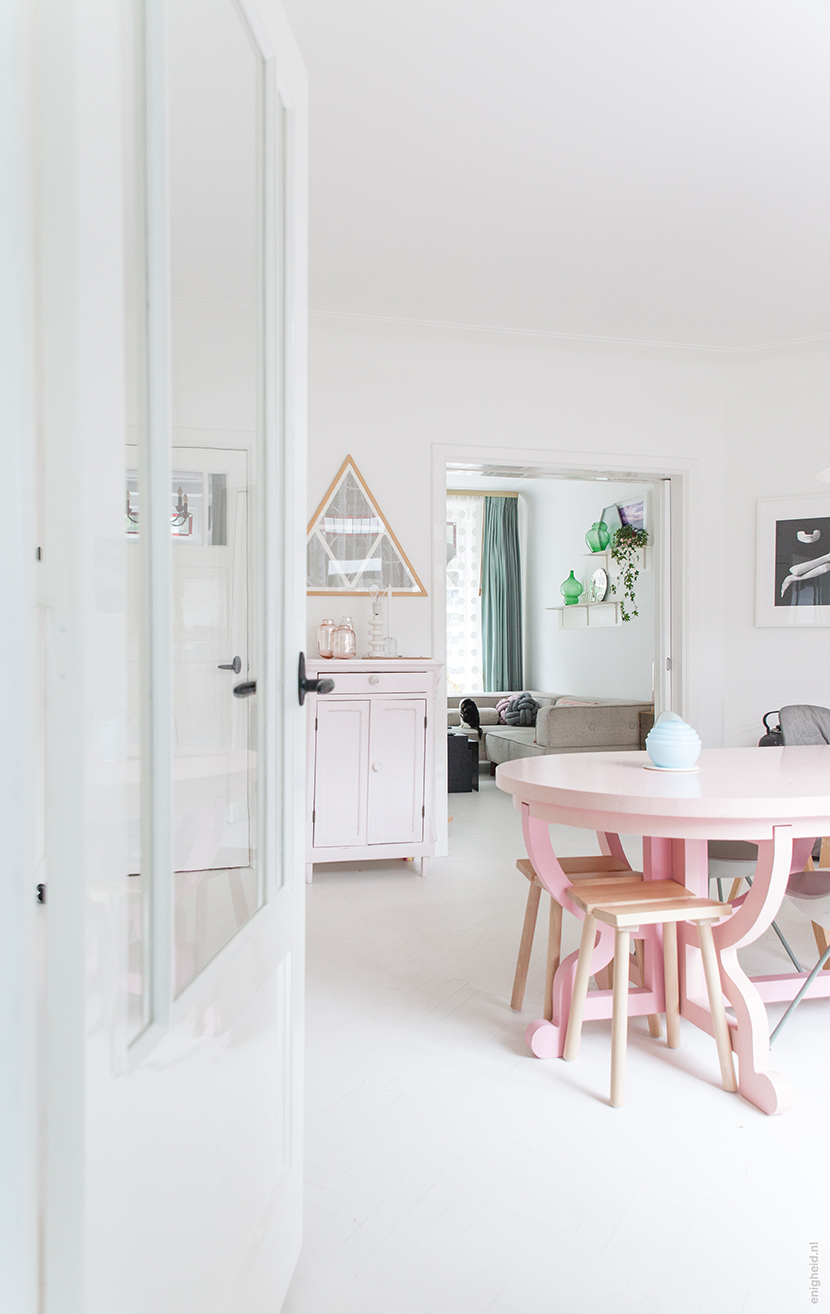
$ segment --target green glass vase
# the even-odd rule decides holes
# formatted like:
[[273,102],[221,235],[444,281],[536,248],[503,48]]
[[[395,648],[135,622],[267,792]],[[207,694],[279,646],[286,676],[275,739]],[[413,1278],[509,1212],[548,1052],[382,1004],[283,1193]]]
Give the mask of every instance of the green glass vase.
[[591,552],[596,553],[602,552],[608,547],[610,540],[610,533],[607,526],[603,520],[599,522],[594,522],[585,536],[585,541]]
[[578,602],[584,591],[581,583],[575,579],[574,573],[572,569],[568,578],[560,585],[560,592],[564,599],[565,605],[574,605]]

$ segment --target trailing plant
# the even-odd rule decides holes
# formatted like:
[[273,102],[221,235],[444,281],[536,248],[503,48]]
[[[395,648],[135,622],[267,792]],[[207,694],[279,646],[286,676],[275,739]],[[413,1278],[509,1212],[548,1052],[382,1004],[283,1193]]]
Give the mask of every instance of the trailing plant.
[[[636,528],[630,525],[624,525],[614,534],[611,545],[611,557],[620,569],[619,580],[611,583],[612,592],[617,595],[617,581],[621,585],[620,611],[622,621],[627,622],[639,614],[637,609],[634,589],[640,572],[637,566],[637,552],[648,544],[648,532],[643,528]],[[629,603],[632,610],[626,609]]]

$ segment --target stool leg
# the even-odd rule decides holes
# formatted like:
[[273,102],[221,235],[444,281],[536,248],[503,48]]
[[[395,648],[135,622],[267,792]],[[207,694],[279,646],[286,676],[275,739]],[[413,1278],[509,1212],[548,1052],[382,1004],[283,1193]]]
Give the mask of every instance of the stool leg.
[[663,924],[663,950],[667,1047],[678,1048],[680,1043],[678,962],[677,931],[676,923],[672,922]]
[[562,907],[552,896],[550,902],[548,944],[543,1017],[548,1021],[552,1021],[553,1011],[553,980],[560,963],[561,951]]
[[[644,949],[644,941],[638,938],[634,943],[634,950],[636,959],[640,974],[640,984],[645,986]],[[652,1038],[660,1039],[662,1035],[662,1024],[659,1014],[648,1015],[648,1022],[649,1032]]]
[[718,964],[710,923],[698,923],[698,936],[709,998],[714,1034],[718,1052],[724,1089],[733,1093],[737,1090],[728,1024],[724,1006]]
[[510,1007],[515,1011],[520,1011],[523,1004],[527,976],[541,892],[541,886],[534,881],[530,885],[516,968]]
[[[821,925],[813,922],[811,923],[818,952],[820,957],[823,955],[830,946],[826,929]],[[823,971],[830,971],[830,961],[825,964]],[[827,843],[823,839],[822,844]]]
[[610,1102],[613,1107],[620,1107],[624,1104],[625,1088],[625,1068],[628,1018],[628,976],[627,967],[630,949],[630,931],[617,929],[615,933],[615,961],[612,1018],[611,1089]]
[[576,1057],[579,1047],[584,1011],[596,934],[596,919],[591,913],[585,913],[574,985],[569,1014],[563,1057],[568,1062]]

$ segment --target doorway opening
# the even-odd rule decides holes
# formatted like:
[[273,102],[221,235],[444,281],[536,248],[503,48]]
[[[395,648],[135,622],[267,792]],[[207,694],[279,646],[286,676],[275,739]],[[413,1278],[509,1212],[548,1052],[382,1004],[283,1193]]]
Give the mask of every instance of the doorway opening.
[[[433,654],[448,667],[447,723],[451,730],[460,720],[460,698],[468,692],[488,708],[480,718],[492,722],[495,706],[505,694],[533,693],[544,703],[563,698],[579,703],[622,702],[637,711],[629,748],[639,748],[653,716],[671,709],[689,718],[689,677],[685,538],[694,462],[632,455],[593,454],[509,448],[475,448],[435,444],[433,451]],[[519,674],[499,689],[485,673],[481,595],[481,556],[476,554],[476,516],[468,499],[478,499],[482,527],[488,492],[516,498],[518,536],[522,558],[521,601],[522,656]],[[622,525],[621,508],[640,501],[649,545],[634,564],[639,571],[634,590],[637,615],[623,621],[620,605],[626,600],[605,547],[592,554],[584,536],[597,521]],[[580,595],[576,605],[567,605],[560,589],[572,570]],[[622,746],[616,741],[560,748],[556,751],[583,751]],[[447,565],[464,550],[463,568],[451,575]],[[533,739],[534,729],[520,724],[514,737]],[[468,510],[463,534],[458,511]],[[599,569],[607,576],[608,590],[602,598],[603,582]],[[494,763],[482,745],[481,760]],[[508,727],[499,723],[491,728],[503,733]],[[522,754],[510,748],[506,760]]]
[[[589,696],[653,701],[656,651],[654,569],[654,514],[659,491],[653,481],[567,478],[554,472],[525,474],[518,468],[512,477],[448,468],[446,506],[447,542],[446,609],[447,697],[527,690],[555,690],[570,697]],[[648,546],[635,553],[629,595],[613,550],[616,535],[624,526],[648,538]],[[500,631],[512,629],[516,639],[502,658]]]

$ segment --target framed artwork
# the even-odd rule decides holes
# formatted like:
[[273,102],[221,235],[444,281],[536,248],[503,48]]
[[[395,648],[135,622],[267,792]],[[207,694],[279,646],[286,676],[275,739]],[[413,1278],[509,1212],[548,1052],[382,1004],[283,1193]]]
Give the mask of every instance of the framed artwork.
[[645,528],[647,519],[647,493],[640,493],[629,501],[612,504],[603,509],[601,519],[607,526],[612,535],[623,526],[630,525],[635,528]]
[[600,519],[605,523],[612,537],[622,526],[622,522],[617,504],[611,504],[603,509]]
[[640,495],[628,502],[616,503],[621,525],[641,529],[645,528],[646,514],[646,498],[644,494]]
[[778,626],[801,627],[830,625],[830,496],[808,496],[788,499],[758,499],[757,513],[756,627]]
[[426,591],[351,456],[347,456],[309,524],[307,539],[307,593],[317,595],[338,594],[350,596],[368,595],[373,585],[385,592],[390,586],[395,596],[426,596]]

